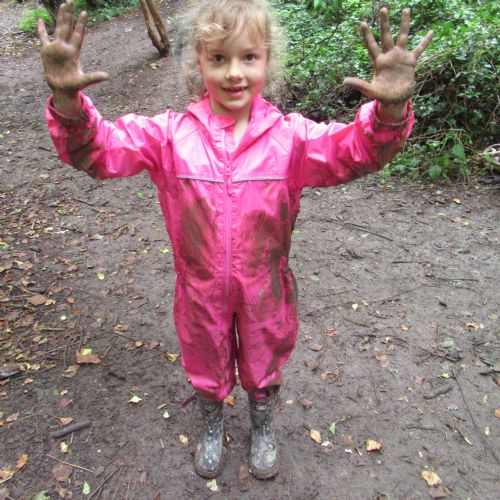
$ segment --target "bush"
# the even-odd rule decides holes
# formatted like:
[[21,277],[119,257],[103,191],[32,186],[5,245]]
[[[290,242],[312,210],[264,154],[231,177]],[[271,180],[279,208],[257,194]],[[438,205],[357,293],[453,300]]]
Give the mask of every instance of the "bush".
[[29,9],[23,10],[22,18],[19,22],[19,27],[22,31],[33,33],[37,32],[37,23],[39,18],[43,19],[46,23],[53,24],[53,19],[50,13],[44,8],[31,8]]
[[415,44],[430,28],[435,30],[434,39],[420,59],[414,107],[418,121],[406,152],[398,159],[399,170],[415,173],[423,172],[431,178],[461,176],[469,175],[471,163],[483,149],[495,141],[499,89],[495,66],[500,58],[496,26],[500,7],[492,0],[477,3],[460,0],[395,0],[378,4],[351,0],[304,0],[288,1],[278,0],[278,11],[287,29],[290,47],[286,74],[287,86],[285,100],[289,109],[296,109],[315,119],[351,120],[363,97],[341,83],[346,76],[357,76],[367,79],[371,78],[371,64],[358,29],[359,22],[365,18],[378,36],[378,14],[381,4],[390,8],[394,34],[397,33],[400,11],[408,5],[411,9],[411,41]]

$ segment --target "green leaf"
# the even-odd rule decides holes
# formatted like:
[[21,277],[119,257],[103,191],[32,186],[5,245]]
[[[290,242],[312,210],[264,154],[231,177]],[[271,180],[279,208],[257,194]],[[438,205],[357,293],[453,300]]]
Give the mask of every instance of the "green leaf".
[[332,435],[335,436],[336,430],[336,422],[332,422],[329,427],[329,430]]
[[427,172],[430,178],[434,181],[436,181],[442,174],[442,168],[438,165],[434,165],[430,167]]
[[464,162],[466,159],[465,153],[462,145],[460,144],[454,144],[451,150],[451,152],[455,158],[459,159],[459,160]]
[[444,348],[452,348],[454,345],[454,340],[451,338],[449,338],[445,340],[441,343],[441,346]]
[[88,495],[90,493],[91,489],[91,488],[87,481],[84,481],[83,490],[84,491],[82,491],[84,495]]
[[35,495],[33,498],[33,500],[50,500],[50,496],[48,492],[45,490],[44,490],[35,494]]

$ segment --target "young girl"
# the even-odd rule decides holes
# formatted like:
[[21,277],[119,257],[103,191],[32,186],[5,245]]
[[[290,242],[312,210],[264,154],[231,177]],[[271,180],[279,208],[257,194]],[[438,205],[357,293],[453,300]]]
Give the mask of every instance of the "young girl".
[[184,114],[168,110],[152,118],[128,114],[112,123],[103,119],[87,96],[80,93],[86,86],[108,79],[106,72],[84,73],[78,61],[87,17],[82,11],[73,30],[73,3],[69,0],[59,8],[54,38],[49,39],[42,20],[38,22],[46,79],[53,93],[46,110],[47,123],[60,159],[99,180],[134,175],[146,169],[157,188],[175,258],[176,282],[174,316],[184,369],[198,394],[206,431],[195,453],[195,469],[202,477],[213,478],[221,472],[223,445],[223,400],[236,384],[235,362],[241,386],[249,395],[251,422],[250,470],[258,479],[276,476],[279,466],[279,451],[273,428],[273,407],[282,380],[281,369],[295,346],[298,324],[296,283],[287,261],[302,188],[338,185],[379,169],[403,146],[413,123],[410,100],[417,59],[433,37],[430,32],[413,51],[407,51],[409,11],[403,11],[397,44],[392,40],[387,9],[380,11],[381,48],[365,22],[360,26],[375,69],[372,83],[349,77],[345,82],[375,100],[361,107],[353,124],[317,124],[297,114],[284,115],[261,97],[274,56],[275,29],[266,0],[205,0],[198,3],[191,30],[189,46],[200,78],[198,101],[191,103]]

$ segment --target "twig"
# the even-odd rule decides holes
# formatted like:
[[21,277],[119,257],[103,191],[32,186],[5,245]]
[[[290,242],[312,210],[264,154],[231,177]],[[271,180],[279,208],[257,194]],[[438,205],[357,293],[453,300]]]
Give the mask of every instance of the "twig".
[[55,438],[53,439],[59,438],[71,433],[90,427],[91,423],[91,421],[87,420],[81,422],[69,425],[66,427],[57,431],[51,433],[49,437]]
[[461,358],[454,358],[445,354],[436,353],[426,349],[418,345],[417,346],[417,347],[425,352],[430,355],[444,359],[446,359],[452,362],[456,362]]
[[500,460],[493,449],[491,448],[489,444],[484,437],[478,425],[466,399],[462,388],[457,376],[453,376],[453,380],[456,382],[467,410],[475,427],[477,432],[481,438],[485,447],[490,451],[497,463],[500,463]]
[[59,459],[48,454],[46,456],[65,465],[66,465],[83,470],[93,473],[93,471],[92,470],[85,467],[70,463],[63,461]]
[[344,320],[354,324],[358,326],[361,326],[367,328],[371,328],[372,326],[373,325],[369,325],[362,323],[357,322],[346,317],[342,315],[341,316]]
[[119,467],[118,467],[111,473],[106,477],[104,479],[100,485],[96,488],[88,498],[91,499],[101,491],[103,487],[114,475],[119,469]]

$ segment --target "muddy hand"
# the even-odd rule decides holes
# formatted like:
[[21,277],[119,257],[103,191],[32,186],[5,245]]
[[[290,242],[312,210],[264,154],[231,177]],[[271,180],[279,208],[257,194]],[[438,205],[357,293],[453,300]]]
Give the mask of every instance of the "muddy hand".
[[47,82],[54,92],[62,92],[69,95],[74,95],[79,91],[92,84],[100,82],[109,78],[106,72],[83,73],[80,63],[80,54],[85,28],[88,18],[87,13],[82,11],[73,29],[73,14],[74,10],[72,0],[62,4],[59,9],[56,21],[56,28],[52,41],[46,32],[44,20],[38,19],[38,30],[41,43],[41,53]]
[[374,67],[374,76],[371,84],[358,78],[346,78],[343,83],[385,104],[395,104],[402,103],[409,99],[413,93],[415,73],[418,58],[429,44],[434,33],[430,30],[413,51],[407,50],[407,45],[409,33],[410,15],[409,9],[404,9],[402,13],[399,33],[395,45],[391,33],[388,11],[385,7],[380,10],[380,30],[381,46],[377,44],[372,32],[366,22],[361,23],[361,29],[366,46]]

